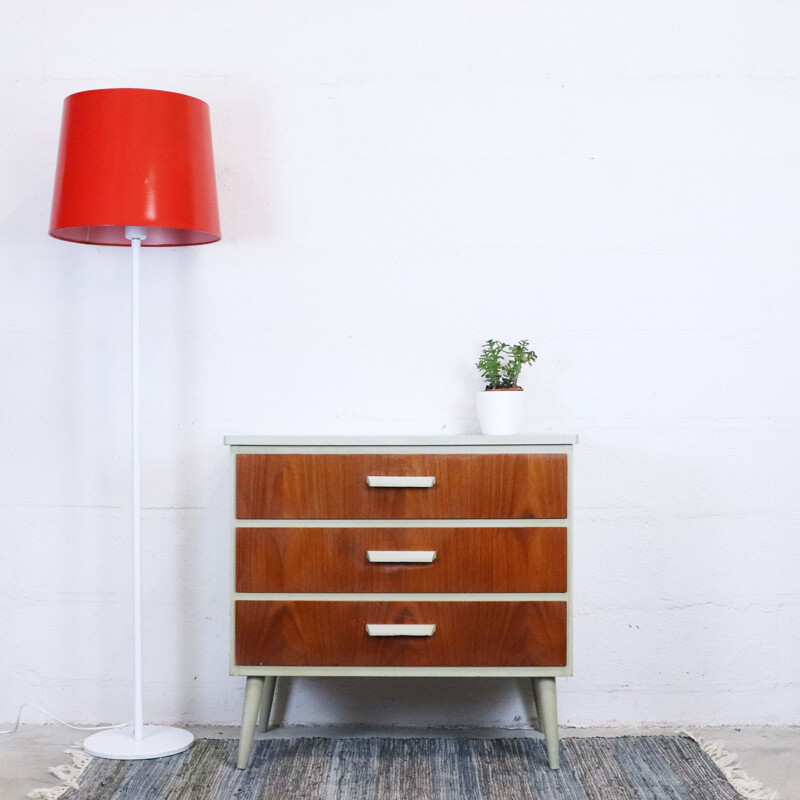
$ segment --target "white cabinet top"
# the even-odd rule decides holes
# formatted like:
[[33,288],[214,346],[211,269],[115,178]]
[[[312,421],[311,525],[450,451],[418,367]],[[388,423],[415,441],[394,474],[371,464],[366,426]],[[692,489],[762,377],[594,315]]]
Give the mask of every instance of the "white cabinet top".
[[229,435],[224,437],[224,444],[232,446],[276,446],[309,447],[332,446],[364,447],[387,446],[409,446],[413,447],[427,445],[450,446],[502,445],[506,446],[569,445],[578,443],[578,436],[571,434],[520,434],[511,436],[466,435],[458,436],[283,436]]

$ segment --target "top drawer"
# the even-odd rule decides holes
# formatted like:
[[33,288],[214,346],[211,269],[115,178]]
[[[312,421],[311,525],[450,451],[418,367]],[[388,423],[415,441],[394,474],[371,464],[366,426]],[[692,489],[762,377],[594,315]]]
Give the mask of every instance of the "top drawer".
[[[236,455],[236,518],[242,519],[565,519],[567,515],[567,456],[563,454],[443,454],[425,453],[403,454],[295,454],[257,453]],[[419,477],[436,479],[429,488],[368,485],[368,477],[398,478]]]

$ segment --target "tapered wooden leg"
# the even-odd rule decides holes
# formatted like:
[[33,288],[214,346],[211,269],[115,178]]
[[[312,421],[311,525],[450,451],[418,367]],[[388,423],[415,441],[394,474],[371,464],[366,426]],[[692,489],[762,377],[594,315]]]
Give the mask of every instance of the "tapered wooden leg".
[[554,677],[540,677],[532,679],[534,697],[540,728],[544,733],[550,769],[559,769],[559,742],[557,708],[556,684]]
[[258,730],[263,733],[267,730],[276,686],[276,676],[266,676],[264,686],[262,691],[258,722]]
[[237,769],[245,769],[248,763],[257,719],[265,680],[265,676],[248,676],[246,682],[243,711],[237,765]]

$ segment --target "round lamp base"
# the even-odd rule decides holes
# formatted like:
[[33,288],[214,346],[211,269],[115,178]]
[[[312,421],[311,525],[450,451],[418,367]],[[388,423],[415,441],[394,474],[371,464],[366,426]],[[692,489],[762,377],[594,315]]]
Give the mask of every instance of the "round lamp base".
[[138,741],[134,738],[134,730],[133,726],[104,730],[89,736],[84,742],[84,751],[90,755],[102,758],[125,760],[150,759],[173,755],[187,750],[194,740],[193,734],[185,730],[173,727],[148,725],[143,727],[143,738]]

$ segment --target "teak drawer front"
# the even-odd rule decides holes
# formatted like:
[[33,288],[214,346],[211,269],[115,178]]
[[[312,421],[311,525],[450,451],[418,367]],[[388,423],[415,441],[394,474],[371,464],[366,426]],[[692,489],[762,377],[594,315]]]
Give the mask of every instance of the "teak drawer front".
[[[352,454],[259,454],[236,455],[236,518],[241,519],[527,519],[567,519],[567,456],[563,454]],[[435,477],[435,484],[428,488],[376,487],[367,485],[367,476]]]
[[[236,664],[245,666],[566,666],[566,603],[558,601],[544,602],[477,602],[271,601],[241,601],[236,602]],[[369,636],[368,625],[435,625],[432,635]]]
[[[236,591],[244,592],[567,592],[567,528],[511,528],[239,528],[236,533]],[[403,563],[402,558],[421,552],[435,556],[430,563]],[[374,556],[397,558],[399,563],[370,562],[368,552]]]

